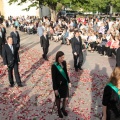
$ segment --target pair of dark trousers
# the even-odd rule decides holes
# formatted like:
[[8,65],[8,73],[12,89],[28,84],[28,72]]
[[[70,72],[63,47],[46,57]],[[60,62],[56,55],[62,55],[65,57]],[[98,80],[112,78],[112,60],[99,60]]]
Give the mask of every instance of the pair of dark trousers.
[[101,51],[102,49],[102,55],[106,54],[104,55],[108,54],[106,52],[106,46],[103,45]]
[[0,56],[2,56],[2,44],[0,44]]
[[91,42],[90,45],[91,49],[95,49],[96,43],[95,42]]
[[101,54],[101,50],[102,52],[101,48],[102,50],[101,46],[97,46],[97,50],[99,54]]
[[49,47],[44,48],[46,47],[43,47],[43,58],[47,59],[45,58],[47,58],[48,48]]
[[111,48],[110,51],[110,53],[116,55],[116,49],[115,48]]
[[109,47],[107,47],[107,54],[110,58],[112,55],[112,49]]
[[14,63],[13,67],[8,67],[8,76],[10,84],[13,85],[14,84],[13,75],[13,71],[14,69],[14,73],[16,81],[18,85],[21,85],[21,81],[20,76],[18,69],[18,63]]
[[81,67],[83,63],[83,53],[82,53],[75,55],[73,53],[74,60],[74,64],[75,70],[77,68],[81,68]]

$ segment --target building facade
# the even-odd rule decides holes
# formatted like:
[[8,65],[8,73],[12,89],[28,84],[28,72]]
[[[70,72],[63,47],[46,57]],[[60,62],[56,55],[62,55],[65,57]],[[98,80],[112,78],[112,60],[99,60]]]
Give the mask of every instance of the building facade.
[[8,19],[9,16],[17,17],[18,16],[39,16],[40,14],[40,10],[35,8],[35,7],[30,9],[29,11],[23,11],[23,9],[27,7],[27,6],[31,4],[30,2],[25,3],[21,5],[17,5],[17,3],[13,3],[12,5],[9,5],[8,1],[10,0],[0,0],[0,15],[2,15],[6,18],[4,19]]
[[0,0],[0,15],[4,15],[3,4],[3,0]]

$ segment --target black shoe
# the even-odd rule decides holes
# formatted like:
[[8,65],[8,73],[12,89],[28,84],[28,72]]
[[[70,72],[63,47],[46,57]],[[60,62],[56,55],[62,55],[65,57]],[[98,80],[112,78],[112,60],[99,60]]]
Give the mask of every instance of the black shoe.
[[82,70],[84,69],[80,68],[78,69]]
[[12,84],[8,86],[13,87],[14,87],[14,84]]
[[46,58],[45,59],[46,61],[50,61]]
[[59,118],[63,118],[63,116],[60,109],[59,111],[58,109],[58,114]]
[[75,71],[78,72],[78,68],[75,68]]
[[19,87],[23,87],[23,85],[21,84],[19,85],[17,86]]
[[68,116],[68,113],[64,110],[66,109],[61,108],[61,110],[64,116]]
[[84,70],[80,67],[78,67],[79,70]]

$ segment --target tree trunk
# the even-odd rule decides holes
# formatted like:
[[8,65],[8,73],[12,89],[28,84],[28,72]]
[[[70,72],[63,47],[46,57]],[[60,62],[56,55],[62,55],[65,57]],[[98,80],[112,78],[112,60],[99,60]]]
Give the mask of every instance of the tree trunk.
[[110,20],[112,17],[113,9],[113,5],[111,3],[110,8]]
[[113,12],[113,7],[114,6],[110,5],[110,14],[114,13]]
[[56,12],[57,2],[55,3],[50,3],[49,6],[51,13],[51,19],[52,21],[56,21]]
[[56,11],[52,9],[50,9],[51,13],[51,21],[56,21],[56,17],[57,19],[56,15]]

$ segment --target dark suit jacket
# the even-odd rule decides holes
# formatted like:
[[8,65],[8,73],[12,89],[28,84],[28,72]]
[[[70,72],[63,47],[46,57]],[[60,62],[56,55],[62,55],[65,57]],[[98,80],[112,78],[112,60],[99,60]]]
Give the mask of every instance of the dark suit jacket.
[[10,37],[11,36],[13,40],[13,44],[19,44],[20,46],[20,37],[18,31],[16,31],[17,35],[13,32],[10,33]]
[[0,45],[2,45],[2,41],[3,41],[1,37],[0,38]]
[[[62,75],[54,64],[53,64],[51,68],[51,72],[53,85],[53,90],[58,90],[60,86],[62,86],[61,82],[64,82],[66,84],[66,80]],[[67,71],[66,61],[63,61],[62,66],[63,64],[64,73],[65,71],[66,75],[68,81],[67,82],[70,83],[70,82]],[[59,65],[59,64],[58,63],[58,65]],[[64,92],[64,91],[63,90],[63,92]]]
[[116,57],[116,66],[119,67],[120,67],[120,46],[117,50]]
[[74,37],[71,39],[72,51],[74,55],[75,51],[78,55],[79,54],[82,52],[82,40],[80,36],[79,37],[79,42],[76,37]]
[[2,38],[0,35],[0,45],[4,44],[3,36],[2,34]]
[[3,40],[2,44],[5,44],[6,40],[6,28],[3,27],[2,30],[3,28],[2,33],[2,35],[3,37],[2,36]]
[[41,47],[46,48],[50,47],[49,46],[49,38],[47,34],[45,39],[44,35],[43,34],[40,38]]
[[2,53],[3,59],[3,61],[4,65],[8,65],[8,66],[13,63],[13,64],[16,63],[20,62],[18,51],[18,50],[14,44],[13,46],[14,54],[12,54],[12,52],[8,44],[5,44],[3,47]]

